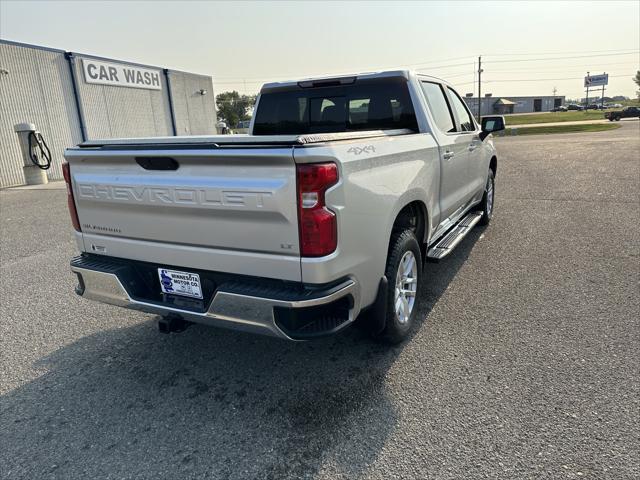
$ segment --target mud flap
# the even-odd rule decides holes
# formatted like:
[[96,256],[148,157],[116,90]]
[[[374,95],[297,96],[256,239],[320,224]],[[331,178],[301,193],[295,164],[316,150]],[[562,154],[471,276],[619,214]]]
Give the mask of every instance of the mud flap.
[[369,324],[372,334],[376,335],[381,333],[384,329],[386,325],[386,315],[388,291],[388,280],[384,274],[380,280],[377,295],[375,300],[371,307],[369,314],[370,315]]

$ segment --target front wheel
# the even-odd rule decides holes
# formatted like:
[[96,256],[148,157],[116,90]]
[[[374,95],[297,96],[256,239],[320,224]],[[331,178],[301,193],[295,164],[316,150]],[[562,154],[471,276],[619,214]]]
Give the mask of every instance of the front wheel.
[[488,225],[490,222],[493,215],[494,204],[495,186],[495,179],[493,170],[489,169],[484,193],[478,210],[482,212],[482,216],[479,223],[482,225]]
[[417,308],[419,301],[418,295],[422,272],[422,261],[420,248],[415,235],[411,230],[405,230],[394,234],[391,240],[385,273],[389,286],[386,305],[386,319],[385,326],[382,332],[375,336],[388,343],[395,344],[402,342],[409,334],[414,327]]

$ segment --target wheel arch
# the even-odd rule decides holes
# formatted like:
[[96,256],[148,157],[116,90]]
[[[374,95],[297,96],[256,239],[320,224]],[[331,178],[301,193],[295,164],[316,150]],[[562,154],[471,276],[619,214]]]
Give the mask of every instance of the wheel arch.
[[497,174],[497,159],[496,155],[493,155],[490,160],[489,168],[493,171],[494,175],[494,179]]
[[[394,233],[404,230],[409,229],[413,231],[420,245],[422,250],[428,242],[429,228],[429,215],[427,207],[424,201],[416,199],[404,203],[397,211],[390,230],[389,239],[389,246]],[[423,251],[423,257],[425,252]]]

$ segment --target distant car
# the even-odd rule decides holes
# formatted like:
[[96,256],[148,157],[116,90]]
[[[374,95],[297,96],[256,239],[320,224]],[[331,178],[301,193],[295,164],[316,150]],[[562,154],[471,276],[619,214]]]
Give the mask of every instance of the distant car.
[[240,121],[238,122],[235,130],[234,129],[234,133],[239,134],[247,134],[250,124],[250,120],[246,120],[248,121]]
[[554,112],[564,112],[568,111],[568,107],[560,105],[555,107],[550,111]]
[[576,104],[570,104],[567,106],[567,110],[570,110],[581,111],[585,109],[581,106]]
[[620,110],[608,112],[604,113],[604,117],[610,121],[618,121],[622,118],[626,118],[639,117],[640,119],[640,107],[629,106]]

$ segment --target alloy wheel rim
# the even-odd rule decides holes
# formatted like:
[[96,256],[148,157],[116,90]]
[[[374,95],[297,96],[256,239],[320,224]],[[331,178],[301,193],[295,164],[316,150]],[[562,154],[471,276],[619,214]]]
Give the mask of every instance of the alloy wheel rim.
[[406,324],[409,320],[415,304],[415,300],[417,292],[418,278],[418,267],[416,258],[412,251],[406,251],[402,257],[397,271],[395,287],[394,306],[397,319],[400,324]]

